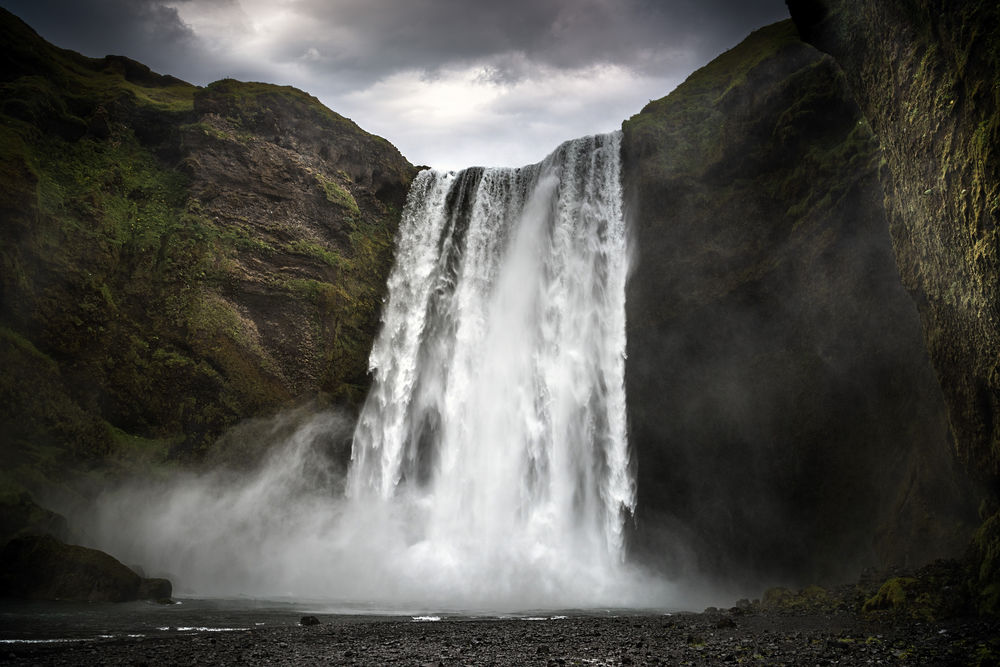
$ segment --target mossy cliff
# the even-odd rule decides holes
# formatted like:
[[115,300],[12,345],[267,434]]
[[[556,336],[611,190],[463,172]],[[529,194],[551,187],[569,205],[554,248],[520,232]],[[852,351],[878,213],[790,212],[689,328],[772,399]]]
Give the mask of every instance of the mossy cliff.
[[855,97],[879,139],[887,164],[883,182],[890,231],[902,280],[919,308],[927,348],[945,397],[955,452],[978,485],[983,523],[975,545],[982,567],[983,607],[1000,612],[1000,535],[995,526],[1000,522],[1000,406],[1000,268],[997,231],[1000,200],[1000,8],[995,1],[967,0],[946,3],[935,0],[813,0],[787,3],[804,40],[833,55],[844,72]]
[[832,59],[800,41],[794,25],[789,20],[758,31],[624,123],[624,181],[636,259],[627,294],[628,357],[626,374],[632,444],[638,460],[638,536],[649,557],[679,571],[694,557],[699,568],[738,581],[833,581],[853,578],[863,566],[892,563],[918,565],[934,557],[959,552],[971,533],[969,492],[951,459],[945,405],[924,351],[917,311],[900,283],[884,216],[879,147]]
[[225,80],[200,89],[119,56],[91,59],[51,46],[14,16],[0,9],[0,364],[0,443],[4,486],[38,491],[70,470],[102,469],[199,456],[220,432],[244,417],[261,414],[310,397],[355,405],[366,391],[367,357],[376,328],[392,252],[392,239],[414,168],[391,146],[294,88]]

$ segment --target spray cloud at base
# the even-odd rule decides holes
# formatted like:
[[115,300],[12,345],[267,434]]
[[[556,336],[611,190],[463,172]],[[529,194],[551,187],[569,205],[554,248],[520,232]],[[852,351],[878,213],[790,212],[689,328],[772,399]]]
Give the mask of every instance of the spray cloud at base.
[[372,353],[373,386],[354,431],[350,470],[338,468],[336,452],[350,428],[346,421],[328,413],[302,418],[256,473],[192,477],[161,490],[123,490],[105,497],[92,532],[101,547],[176,579],[180,589],[203,595],[293,596],[380,605],[472,609],[676,606],[670,587],[647,578],[625,561],[624,527],[636,503],[626,435],[624,386],[626,245],[620,185],[620,134],[568,141],[542,163],[519,169],[470,169],[457,173],[422,172],[414,182],[403,217],[381,332]]

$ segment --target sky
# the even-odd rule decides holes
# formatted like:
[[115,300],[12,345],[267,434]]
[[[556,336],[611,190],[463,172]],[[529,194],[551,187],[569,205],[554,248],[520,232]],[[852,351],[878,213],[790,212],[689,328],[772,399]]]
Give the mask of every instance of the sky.
[[123,55],[200,86],[226,77],[294,86],[316,96],[327,106],[394,144],[410,162],[448,170],[471,166],[518,166],[538,161],[567,139],[614,130],[651,100],[663,97],[694,71],[757,28],[788,17],[783,0],[0,0],[0,5],[19,16],[51,43],[92,56]]

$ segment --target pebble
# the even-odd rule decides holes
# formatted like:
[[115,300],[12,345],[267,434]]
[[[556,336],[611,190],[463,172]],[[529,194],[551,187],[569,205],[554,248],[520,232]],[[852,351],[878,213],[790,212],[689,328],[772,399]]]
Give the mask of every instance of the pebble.
[[675,614],[669,622],[656,615],[628,617],[573,617],[551,621],[489,620],[445,620],[417,629],[412,622],[325,617],[320,627],[292,625],[249,631],[218,633],[209,639],[179,636],[105,640],[87,644],[19,645],[0,654],[0,661],[44,666],[66,664],[241,664],[256,665],[337,664],[453,667],[470,664],[529,665],[778,664],[861,665],[898,663],[905,658],[907,664],[964,664],[979,656],[1000,655],[995,626],[975,618],[932,624],[874,621],[850,614],[781,615],[755,611],[740,614],[739,623],[725,624],[726,632],[716,632],[729,611],[706,614]]

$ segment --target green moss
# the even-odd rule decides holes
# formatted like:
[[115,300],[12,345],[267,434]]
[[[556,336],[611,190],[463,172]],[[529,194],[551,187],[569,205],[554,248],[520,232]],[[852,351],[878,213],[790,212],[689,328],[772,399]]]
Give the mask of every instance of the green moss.
[[277,102],[282,102],[302,105],[330,124],[349,128],[353,131],[362,132],[354,123],[324,106],[317,98],[291,86],[283,86],[259,82],[244,82],[231,79],[224,79],[209,84],[203,94],[218,100],[224,100],[228,108],[230,119],[244,118],[251,123],[264,117],[271,111],[271,105]]
[[0,431],[3,445],[0,449],[0,460],[7,471],[12,472],[26,468],[34,468],[43,477],[58,477],[62,468],[68,464],[89,462],[104,456],[111,450],[111,440],[107,425],[97,417],[80,408],[61,374],[58,363],[40,350],[22,335],[6,327],[0,327],[0,366],[5,370],[0,376]]
[[258,254],[265,256],[272,255],[278,251],[273,245],[263,239],[259,236],[250,234],[247,230],[236,227],[231,227],[221,232],[219,239],[230,249]]
[[[646,105],[641,112],[623,123],[623,130],[634,137],[633,142],[647,148],[647,161],[664,173],[677,169],[685,169],[688,165],[650,161],[648,154],[669,140],[673,145],[673,153],[685,156],[684,162],[704,163],[717,157],[716,141],[710,139],[721,120],[721,115],[714,109],[728,93],[740,87],[750,73],[763,62],[785,49],[800,43],[795,27],[790,20],[760,29],[738,45],[695,72],[669,95]],[[683,126],[694,132],[694,136],[672,136],[670,128]]]
[[916,583],[915,579],[908,577],[897,577],[888,580],[880,587],[878,593],[864,602],[863,611],[868,612],[898,609],[904,606],[907,601],[907,592]]
[[360,212],[357,202],[349,190],[323,175],[316,172],[315,177],[324,192],[327,201],[346,210],[352,216],[359,216]]
[[[35,127],[45,113],[61,115],[67,107],[52,89],[53,81],[39,82],[30,77],[17,82],[24,95],[36,91],[31,124],[14,118],[3,125],[0,164],[14,165],[3,173],[22,172],[22,181],[36,180],[31,192],[22,191],[10,220],[23,224],[17,242],[0,246],[5,292],[20,304],[17,327],[42,332],[31,340],[55,366],[43,380],[13,382],[6,387],[10,418],[18,424],[5,431],[5,443],[25,464],[43,471],[56,469],[69,458],[80,460],[112,460],[132,438],[176,438],[202,420],[198,414],[216,409],[211,403],[193,412],[171,404],[166,384],[177,382],[176,389],[187,388],[213,373],[209,367],[180,369],[150,356],[156,331],[179,332],[175,324],[187,321],[193,287],[219,275],[214,269],[221,264],[219,236],[187,203],[187,177],[164,164],[124,125],[112,123],[105,138],[86,135],[70,141],[58,133],[37,133]],[[85,104],[75,97],[72,106],[95,109],[109,89],[131,91],[131,103],[153,107],[153,113],[190,103],[193,87],[178,84],[136,96],[137,83],[110,80],[116,75],[87,69],[92,63],[81,61],[62,73],[79,94],[97,95]],[[8,354],[28,355],[30,349],[7,346]],[[24,364],[12,364],[25,372],[5,376],[12,380],[29,373]],[[63,366],[73,368],[69,378],[63,378]]]
[[817,585],[812,585],[798,591],[782,587],[771,588],[765,591],[761,601],[761,606],[766,610],[788,613],[831,611],[841,606],[842,601],[825,589]]
[[972,550],[975,567],[975,572],[972,583],[973,590],[975,591],[976,605],[980,613],[987,615],[1000,616],[1000,513],[996,513],[984,520],[974,536],[972,543]]
[[222,141],[232,141],[236,139],[234,135],[226,132],[213,125],[206,122],[198,122],[181,126],[181,131],[196,131],[213,138]]
[[111,428],[114,451],[110,459],[122,470],[131,475],[139,473],[150,474],[161,474],[166,470],[170,469],[170,452],[180,444],[179,436],[156,438],[146,438],[129,433],[117,428]]
[[316,259],[330,267],[340,269],[350,267],[350,260],[346,258],[339,252],[330,249],[319,244],[302,239],[298,239],[286,245],[285,248],[288,252]]
[[962,583],[964,569],[955,561],[937,561],[922,568],[911,576],[894,577],[885,581],[874,595],[867,598],[861,606],[861,612],[868,614],[890,614],[897,617],[929,622],[965,615],[969,612],[968,598]]
[[103,141],[87,138],[71,143],[55,141],[43,142],[37,154],[37,166],[42,175],[39,185],[39,211],[62,227],[57,239],[84,236],[95,242],[108,244],[110,250],[133,255],[141,255],[159,250],[161,243],[181,226],[180,214],[186,200],[185,179],[181,174],[161,167],[150,153],[138,143],[129,131],[124,131],[113,141]]
[[[261,345],[253,322],[244,318],[233,305],[214,293],[204,291],[192,304],[187,325],[190,335],[190,344],[198,357],[205,361],[192,362],[197,370],[197,384],[186,393],[184,409],[186,420],[199,431],[205,431],[207,436],[217,435],[221,428],[233,424],[239,415],[255,414],[268,406],[280,404],[290,398],[280,384],[276,367]],[[207,391],[214,391],[218,399],[210,404],[199,400]],[[186,362],[165,354],[164,359],[176,367]],[[199,449],[207,446],[209,438],[205,438],[198,443]]]

